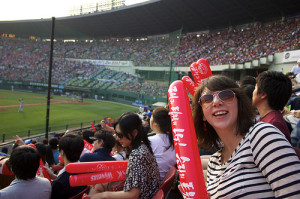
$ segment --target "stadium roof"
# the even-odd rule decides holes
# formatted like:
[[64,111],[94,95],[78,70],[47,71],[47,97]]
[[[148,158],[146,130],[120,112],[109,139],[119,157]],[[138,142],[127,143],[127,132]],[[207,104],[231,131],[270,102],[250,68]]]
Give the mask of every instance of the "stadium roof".
[[[234,25],[284,17],[299,15],[300,0],[202,0],[153,0],[147,2],[120,8],[113,10],[82,15],[59,18],[56,18],[55,27],[55,39],[96,39],[112,37],[139,37],[143,36],[165,34],[178,30],[182,28],[183,32],[192,32],[222,28]],[[0,33],[10,33],[14,34],[18,37],[28,38],[28,36],[34,36],[44,38],[50,38],[51,34],[51,19],[39,19],[41,20],[0,21]]]

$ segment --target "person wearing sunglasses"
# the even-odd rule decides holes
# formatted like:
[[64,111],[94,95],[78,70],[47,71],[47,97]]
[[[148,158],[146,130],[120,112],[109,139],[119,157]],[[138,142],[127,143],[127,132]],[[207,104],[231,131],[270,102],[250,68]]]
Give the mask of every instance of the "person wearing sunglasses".
[[86,198],[97,199],[104,198],[127,199],[148,198],[152,198],[158,189],[161,183],[159,171],[157,163],[152,151],[147,135],[144,131],[143,133],[142,121],[136,113],[125,113],[120,116],[119,120],[115,124],[115,134],[118,140],[122,146],[130,149],[128,164],[126,174],[126,178],[124,187],[123,191],[109,192],[109,188],[104,184],[98,184],[95,188]]
[[223,75],[216,75],[207,79],[198,87],[193,98],[192,109],[194,123],[199,145],[203,149],[209,149],[213,146],[219,150],[209,158],[207,170],[207,190],[212,198],[300,198],[300,162],[295,152],[286,138],[277,128],[270,124],[262,122],[255,124],[255,111],[250,99],[246,95],[232,79]]

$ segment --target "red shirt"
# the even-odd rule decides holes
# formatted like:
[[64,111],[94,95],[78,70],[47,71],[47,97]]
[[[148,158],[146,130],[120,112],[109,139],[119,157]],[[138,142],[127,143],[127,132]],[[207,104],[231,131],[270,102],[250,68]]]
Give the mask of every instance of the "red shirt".
[[269,123],[273,125],[279,129],[285,136],[290,143],[291,143],[290,131],[289,130],[287,126],[286,122],[283,117],[280,111],[271,111],[263,117],[258,120],[258,122],[262,121],[263,122]]

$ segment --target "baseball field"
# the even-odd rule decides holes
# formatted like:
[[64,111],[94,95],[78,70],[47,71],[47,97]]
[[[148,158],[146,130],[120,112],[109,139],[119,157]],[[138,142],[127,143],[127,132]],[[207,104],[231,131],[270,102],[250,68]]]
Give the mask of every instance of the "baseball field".
[[[6,139],[12,139],[12,135],[27,136],[29,131],[31,135],[44,133],[46,124],[47,98],[47,94],[42,94],[4,90],[0,90],[0,133],[1,139],[4,133]],[[67,128],[81,127],[81,125],[86,126],[95,121],[97,125],[104,117],[112,117],[116,119],[124,112],[133,111],[137,111],[137,108],[127,105],[104,101],[96,101],[93,99],[84,99],[83,103],[76,101],[78,100],[73,101],[71,97],[51,96],[49,127],[51,131],[65,130]],[[23,112],[18,112],[20,105],[20,99],[22,98],[24,102],[23,108]]]

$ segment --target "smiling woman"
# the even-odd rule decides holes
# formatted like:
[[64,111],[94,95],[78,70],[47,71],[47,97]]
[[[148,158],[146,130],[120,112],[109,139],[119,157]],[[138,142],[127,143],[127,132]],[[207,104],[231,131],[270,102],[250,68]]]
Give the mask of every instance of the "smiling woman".
[[236,197],[257,198],[299,198],[300,192],[298,188],[300,185],[300,162],[295,152],[283,134],[276,128],[269,124],[260,122],[254,125],[254,118],[255,114],[250,100],[232,79],[221,75],[217,75],[209,78],[201,84],[195,93],[192,106],[193,110],[193,116],[196,132],[200,146],[205,149],[209,149],[213,146],[219,149],[209,160],[207,171],[207,189],[212,198],[232,198]]

